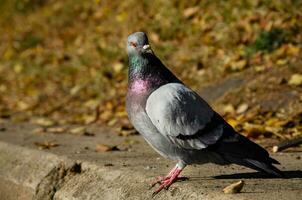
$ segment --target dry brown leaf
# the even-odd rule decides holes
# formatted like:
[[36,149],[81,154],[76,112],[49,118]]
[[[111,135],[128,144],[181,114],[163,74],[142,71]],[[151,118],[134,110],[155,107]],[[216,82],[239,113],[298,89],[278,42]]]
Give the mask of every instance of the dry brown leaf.
[[265,131],[266,135],[268,135],[267,133],[270,133],[270,135],[276,135],[276,136],[281,138],[284,139],[287,137],[281,134],[284,132],[281,130],[284,130],[280,127],[274,127],[266,126],[265,129],[266,132]]
[[118,120],[117,118],[113,118],[109,121],[108,121],[107,125],[113,127],[111,126],[117,125],[115,124],[119,121]]
[[295,56],[299,54],[300,50],[301,49],[297,46],[295,46],[291,44],[290,43],[287,47],[287,54],[290,56]]
[[66,132],[67,128],[65,127],[50,127],[46,129],[47,132],[54,133],[56,134]]
[[236,112],[238,114],[242,114],[242,113],[246,112],[249,107],[248,104],[244,103],[242,104],[241,104],[237,107]]
[[234,128],[238,125],[238,121],[232,118],[225,120]]
[[45,141],[43,142],[34,142],[35,145],[40,149],[48,149],[59,146],[59,144],[55,142],[51,141]]
[[247,63],[248,65],[247,60],[243,59],[244,60],[241,60],[234,62],[232,66],[231,65],[231,69],[235,70],[233,71],[238,71],[239,69],[239,71],[244,69],[247,65]]
[[84,134],[86,131],[86,127],[85,127],[79,126],[81,127],[76,127],[69,130],[70,133],[76,135],[84,135]]
[[101,121],[102,120],[103,122],[107,122],[111,119],[113,114],[112,111],[106,110],[105,111],[101,113],[99,117]]
[[119,151],[120,149],[116,146],[112,146],[104,144],[97,144],[96,147],[96,151],[98,152],[102,152],[115,151]]
[[85,125],[86,124],[91,124],[97,121],[98,117],[98,114],[94,114],[96,115],[84,115],[83,117]]
[[128,145],[132,145],[140,143],[139,142],[139,141],[132,139],[125,139],[123,142],[123,144]]
[[183,12],[183,16],[187,18],[189,18],[196,14],[199,10],[199,7],[197,6],[193,7],[190,7],[184,10]]
[[235,109],[233,105],[232,104],[228,104],[223,107],[223,112],[226,114],[234,114],[235,113]]
[[36,118],[32,120],[33,123],[38,125],[48,127],[48,126],[52,126],[56,123],[55,122],[47,118],[42,118],[43,117],[39,118]]
[[279,127],[283,126],[289,122],[290,121],[283,121],[277,118],[270,118],[266,120],[265,123],[267,126],[274,127]]
[[120,136],[127,136],[136,135],[139,133],[134,129],[130,130],[120,130],[118,134]]
[[267,133],[267,131],[264,126],[256,124],[246,123],[243,124],[243,129],[245,130],[246,136],[246,137],[251,138],[257,138],[257,137],[266,133]]
[[257,72],[261,72],[265,70],[265,66],[263,65],[258,65],[254,67],[255,71]]
[[119,62],[115,62],[112,67],[114,71],[114,72],[118,73],[121,72],[124,66],[123,67],[123,63]]
[[84,106],[90,109],[96,109],[99,104],[100,104],[100,100],[98,99],[91,99],[87,101],[84,103]]
[[46,129],[42,127],[39,127],[34,129],[33,128],[32,133],[37,134],[45,133]]
[[288,82],[289,85],[298,86],[302,85],[302,74],[293,74]]
[[20,111],[24,111],[28,109],[30,106],[29,104],[23,101],[18,101],[17,103],[17,107],[18,107]]
[[242,181],[239,181],[228,186],[223,189],[223,191],[225,194],[229,194],[240,193],[240,192],[242,189],[244,185],[244,181],[240,180]]
[[138,133],[134,128],[134,127],[128,125],[128,126],[126,125],[124,125],[120,127],[117,131],[119,136],[124,136],[137,135]]
[[248,64],[247,60],[244,59],[236,60],[236,58],[231,59],[231,58],[225,61],[225,67],[227,70],[234,71],[241,71],[248,66]]

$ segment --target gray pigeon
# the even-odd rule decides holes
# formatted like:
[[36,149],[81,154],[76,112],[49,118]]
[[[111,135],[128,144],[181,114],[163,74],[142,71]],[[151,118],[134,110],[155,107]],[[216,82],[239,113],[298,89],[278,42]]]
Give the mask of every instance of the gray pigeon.
[[279,164],[279,162],[270,157],[267,151],[238,133],[218,114],[195,92],[183,84],[156,56],[151,49],[146,34],[142,32],[137,32],[130,35],[127,42],[127,49],[129,60],[129,76],[128,91],[126,101],[126,107],[130,121],[147,142],[151,146],[161,155],[177,162],[176,166],[172,169],[168,175],[164,177],[159,177],[153,186],[158,182],[161,186],[153,193],[156,194],[164,188],[168,188],[172,183],[176,181],[182,170],[188,165],[193,164],[213,163],[224,165],[233,163],[244,166],[282,178],[282,172],[271,164]]

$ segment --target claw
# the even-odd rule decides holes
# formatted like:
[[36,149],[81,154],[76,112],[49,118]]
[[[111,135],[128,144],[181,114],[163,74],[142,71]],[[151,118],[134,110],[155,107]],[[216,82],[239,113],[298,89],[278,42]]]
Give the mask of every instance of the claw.
[[182,170],[183,169],[177,167],[177,166],[165,177],[161,177],[157,178],[156,182],[151,185],[153,187],[158,183],[160,183],[160,185],[158,189],[153,192],[152,197],[153,197],[157,194],[163,189],[169,190],[168,189],[178,178],[178,177]]
[[155,181],[151,183],[149,189],[153,188],[156,184],[161,183],[165,180],[166,180],[171,177],[168,176],[164,177],[165,176],[160,176],[158,177],[157,177]]

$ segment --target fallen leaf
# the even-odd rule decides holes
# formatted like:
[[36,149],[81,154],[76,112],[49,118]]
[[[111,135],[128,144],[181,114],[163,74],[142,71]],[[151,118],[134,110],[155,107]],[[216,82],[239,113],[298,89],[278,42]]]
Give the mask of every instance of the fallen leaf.
[[119,151],[120,149],[116,146],[112,146],[104,144],[97,144],[96,147],[96,151],[101,152],[115,151]]
[[189,18],[196,14],[199,10],[199,7],[197,6],[193,7],[190,7],[184,10],[183,12],[183,16],[187,18]]
[[118,122],[117,118],[114,118],[110,120],[107,124],[109,126],[113,126]]
[[286,59],[278,59],[276,62],[277,65],[281,66],[287,64],[288,60]]
[[242,114],[242,113],[246,112],[249,107],[248,104],[244,103],[242,104],[241,104],[237,107],[236,112],[238,114]]
[[48,126],[52,126],[56,123],[55,122],[49,119],[45,118],[36,118],[32,120],[33,123],[38,125],[48,127]]
[[46,129],[46,131],[52,133],[57,133],[55,134],[66,132],[67,128],[63,127],[50,127]]
[[105,111],[101,113],[99,117],[101,121],[108,122],[112,117],[112,112],[108,110],[105,110]]
[[227,70],[234,71],[241,71],[248,66],[248,64],[247,60],[243,59],[239,60],[231,60],[226,62],[225,66]]
[[48,149],[59,146],[59,144],[55,142],[51,141],[45,141],[43,142],[34,142],[35,145],[40,149]]
[[119,130],[117,130],[119,136],[125,136],[136,135],[139,133],[131,126],[124,125],[120,127]]
[[238,121],[232,118],[228,119],[227,118],[227,123],[228,123],[234,128],[238,125]]
[[92,109],[96,109],[99,104],[100,104],[100,100],[98,99],[91,99],[87,101],[84,103],[85,108],[86,107]]
[[32,133],[36,134],[40,134],[45,132],[46,130],[46,129],[42,127],[39,127],[34,129],[33,128]]
[[295,46],[291,44],[290,43],[287,47],[287,52],[288,56],[295,56],[299,54],[300,50],[301,49],[297,46]]
[[226,114],[234,114],[235,113],[235,109],[233,105],[232,104],[228,104],[223,107],[223,112]]
[[288,82],[289,85],[298,86],[302,85],[302,74],[293,74]]
[[270,118],[266,120],[265,123],[267,126],[274,127],[279,127],[284,126],[290,123],[291,122],[293,121],[288,120],[290,121],[281,121],[280,119],[276,118]]
[[139,142],[139,141],[131,139],[125,139],[123,142],[123,144],[128,145],[132,145],[140,143]]
[[266,126],[265,129],[266,132],[264,132],[265,137],[266,136],[271,136],[272,134],[276,135],[276,136],[281,138],[283,139],[287,138],[283,135],[282,134],[282,130],[284,130],[280,127],[272,127]]
[[259,66],[255,66],[254,68],[256,72],[261,72],[265,70],[265,66],[263,65],[257,65]]
[[240,180],[242,181],[239,181],[228,186],[223,189],[223,191],[225,194],[229,194],[240,193],[240,192],[242,189],[244,185],[244,181]]
[[84,87],[81,85],[75,85],[72,89],[71,87],[70,93],[71,95],[75,95]]
[[20,111],[24,111],[28,109],[30,106],[30,105],[23,101],[18,101],[17,103],[17,107],[18,107]]
[[244,129],[246,133],[246,137],[251,138],[256,138],[261,135],[265,134],[267,132],[264,126],[256,124],[246,123],[243,124],[243,129]]
[[127,136],[136,135],[139,133],[134,129],[132,130],[121,130],[118,135],[121,136]]
[[23,68],[24,69],[23,65],[22,65],[18,63],[19,64],[14,65],[14,67],[13,68],[16,73],[18,73],[22,72]]
[[84,135],[84,134],[86,131],[86,127],[75,127],[77,128],[73,128],[69,130],[70,133],[76,135]]
[[121,72],[124,66],[123,67],[123,63],[119,62],[115,62],[112,67],[115,72],[117,73]]

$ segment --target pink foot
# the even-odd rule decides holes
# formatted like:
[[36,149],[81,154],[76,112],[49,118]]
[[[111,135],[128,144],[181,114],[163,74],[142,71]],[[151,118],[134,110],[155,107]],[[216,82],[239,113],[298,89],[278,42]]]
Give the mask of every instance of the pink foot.
[[169,173],[167,176],[158,176],[155,181],[151,183],[151,185],[150,189],[156,185],[156,184],[161,183],[166,180],[169,179],[170,179],[170,178],[174,172],[177,168],[177,166],[175,166]]
[[163,189],[168,189],[169,187],[170,186],[177,180],[179,175],[183,169],[177,167],[177,166],[165,177],[158,177],[155,183],[152,184],[152,187],[156,185],[158,183],[160,183],[160,187],[155,191],[153,192],[153,196],[157,194]]

